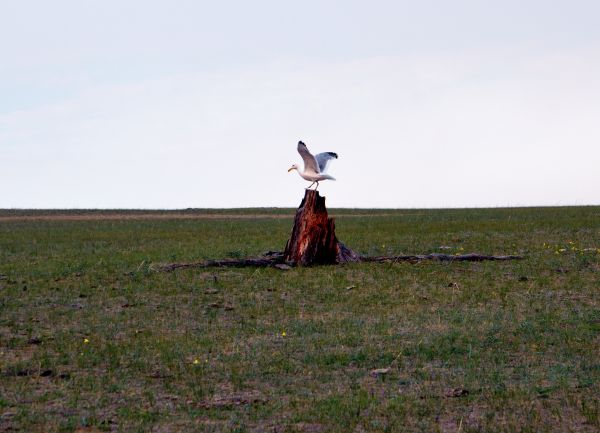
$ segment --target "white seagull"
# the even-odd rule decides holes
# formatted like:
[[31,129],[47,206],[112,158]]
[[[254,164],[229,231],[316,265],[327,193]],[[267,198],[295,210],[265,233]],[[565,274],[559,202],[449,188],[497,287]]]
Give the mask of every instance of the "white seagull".
[[337,159],[338,155],[333,152],[324,152],[313,156],[309,151],[306,145],[301,141],[299,140],[297,148],[304,162],[304,171],[300,172],[298,164],[294,164],[288,171],[297,170],[300,176],[307,181],[312,181],[312,183],[307,189],[311,188],[313,184],[317,183],[315,190],[319,187],[319,181],[328,180],[335,180],[335,178],[325,173],[329,164],[332,159]]

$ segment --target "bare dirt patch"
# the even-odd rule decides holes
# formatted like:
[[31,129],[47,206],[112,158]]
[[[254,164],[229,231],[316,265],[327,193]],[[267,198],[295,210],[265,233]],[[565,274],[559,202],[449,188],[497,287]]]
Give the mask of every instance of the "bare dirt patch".
[[29,215],[7,216],[0,216],[0,222],[23,221],[91,221],[114,220],[156,220],[201,219],[291,219],[293,215],[271,214],[195,214],[173,213],[145,213],[141,214],[133,213],[90,214],[57,214],[47,215]]
[[[98,213],[94,212],[86,213],[62,213],[62,210],[55,213],[35,214],[0,215],[0,222],[51,221],[93,221],[116,220],[225,220],[229,219],[238,220],[269,219],[293,219],[293,213],[285,214],[259,213],[200,213],[156,212],[139,213],[137,212],[124,212]],[[337,218],[358,217],[365,218],[399,216],[412,216],[417,214],[381,213],[370,214],[356,213],[343,213],[332,215]]]

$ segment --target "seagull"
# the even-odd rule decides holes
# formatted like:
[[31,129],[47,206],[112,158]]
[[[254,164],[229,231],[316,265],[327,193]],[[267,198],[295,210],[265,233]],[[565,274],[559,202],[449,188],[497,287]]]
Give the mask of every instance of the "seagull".
[[301,140],[298,143],[297,149],[304,162],[304,171],[300,172],[298,164],[294,164],[288,171],[297,170],[300,176],[307,181],[312,181],[312,184],[306,189],[310,189],[315,182],[316,184],[315,190],[317,190],[319,185],[319,181],[328,180],[335,180],[335,178],[325,173],[329,164],[332,159],[337,159],[338,155],[333,152],[325,152],[317,154],[313,156],[309,151],[306,145]]

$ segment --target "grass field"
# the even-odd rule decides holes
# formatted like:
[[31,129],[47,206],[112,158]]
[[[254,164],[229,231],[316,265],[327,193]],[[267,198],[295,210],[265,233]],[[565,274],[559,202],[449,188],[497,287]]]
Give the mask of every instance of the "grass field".
[[525,254],[523,261],[469,263],[365,264],[288,269],[188,269],[164,274],[148,270],[152,263],[257,255],[268,250],[282,250],[291,229],[293,210],[279,209],[200,211],[163,212],[151,218],[146,210],[119,215],[115,212],[69,212],[70,218],[57,218],[54,212],[0,211],[0,431],[49,432],[59,431],[254,432],[478,432],[596,432],[600,430],[600,207],[467,210],[333,210],[339,239],[362,254],[457,253]]

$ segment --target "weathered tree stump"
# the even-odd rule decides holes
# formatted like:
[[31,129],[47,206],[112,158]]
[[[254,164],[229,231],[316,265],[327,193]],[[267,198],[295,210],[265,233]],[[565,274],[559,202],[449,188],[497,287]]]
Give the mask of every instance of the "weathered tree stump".
[[335,235],[335,223],[333,218],[329,218],[325,204],[325,198],[320,196],[317,190],[306,189],[304,198],[296,212],[293,228],[290,238],[287,242],[284,253],[284,260],[297,265],[306,266],[316,264],[333,264],[360,261],[360,256],[339,242]]
[[404,262],[417,263],[424,261],[479,261],[490,260],[499,261],[523,259],[525,257],[514,255],[485,255],[473,253],[458,255],[453,255],[434,253],[418,255],[378,256],[361,256],[337,240],[335,233],[335,223],[333,218],[329,218],[325,204],[325,198],[320,196],[317,191],[307,189],[304,197],[296,213],[290,238],[287,242],[284,252],[270,251],[259,257],[252,257],[237,259],[232,258],[183,263],[152,264],[149,269],[157,271],[169,272],[177,269],[192,268],[227,267],[262,267],[273,266],[280,269],[292,269],[287,265],[298,266],[304,266],[324,264],[335,264],[355,262],[388,263]]

